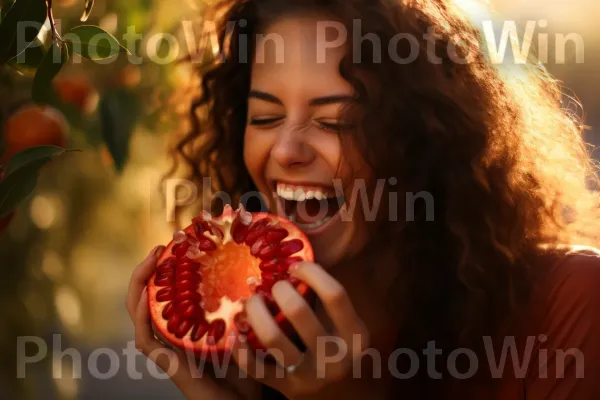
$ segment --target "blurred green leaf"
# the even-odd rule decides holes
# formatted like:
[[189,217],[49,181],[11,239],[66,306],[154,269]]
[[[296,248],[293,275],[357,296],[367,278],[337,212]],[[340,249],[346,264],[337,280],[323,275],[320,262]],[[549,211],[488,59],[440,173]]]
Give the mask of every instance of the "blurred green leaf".
[[85,6],[84,11],[80,19],[81,22],[86,22],[91,12],[94,5],[94,0],[85,0]]
[[25,74],[30,74],[34,71],[39,67],[46,52],[41,42],[36,38],[31,45],[26,48],[25,51],[16,57],[9,60],[8,65]]
[[136,125],[139,116],[140,106],[137,97],[124,89],[120,89],[115,91],[106,93],[101,99],[98,108],[102,136],[112,157],[118,172],[122,171],[129,155],[129,148],[131,135]]
[[53,93],[52,82],[53,78],[57,75],[63,66],[69,59],[69,50],[67,45],[59,42],[53,42],[51,47],[43,58],[35,75],[32,87],[32,96],[33,100],[39,103],[45,103],[49,101]]
[[13,0],[8,0],[4,2],[5,3],[1,6],[0,15],[0,21],[2,20],[11,8],[13,5],[15,1]]
[[72,51],[86,58],[94,60],[99,60],[108,58],[123,52],[130,52],[120,44],[116,38],[99,27],[91,25],[83,25],[72,28],[63,38],[71,43]]
[[37,183],[38,171],[54,157],[66,152],[66,150],[55,146],[37,146],[22,151],[13,156],[6,167],[4,179],[0,183],[0,218],[4,217],[12,211],[33,192]]
[[[45,1],[35,0],[17,0],[8,11],[0,24],[0,55],[0,64],[4,64],[10,59],[15,57],[26,49],[37,36],[47,17],[47,7]],[[23,40],[17,40],[22,31],[24,34]],[[23,32],[23,27],[27,28]]]

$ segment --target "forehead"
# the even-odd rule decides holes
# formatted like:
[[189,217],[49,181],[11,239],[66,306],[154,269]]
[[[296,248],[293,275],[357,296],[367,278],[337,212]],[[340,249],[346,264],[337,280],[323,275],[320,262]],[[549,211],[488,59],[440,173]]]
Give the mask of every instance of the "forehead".
[[339,64],[347,52],[345,40],[338,40],[339,44],[334,46],[337,37],[345,34],[339,23],[323,15],[284,16],[264,29],[257,38],[255,53],[252,68],[252,76],[253,86],[275,85],[295,86],[348,88],[349,84],[339,75]]

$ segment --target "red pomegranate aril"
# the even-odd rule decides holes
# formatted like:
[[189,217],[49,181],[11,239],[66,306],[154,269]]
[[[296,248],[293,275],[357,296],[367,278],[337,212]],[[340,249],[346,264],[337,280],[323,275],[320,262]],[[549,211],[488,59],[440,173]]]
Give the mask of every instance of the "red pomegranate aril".
[[193,322],[191,320],[187,319],[180,324],[177,334],[176,332],[176,337],[181,338],[183,338],[190,330],[193,326]]
[[185,300],[177,306],[177,308],[181,313],[182,317],[187,318],[185,319],[190,319],[198,316],[200,311],[199,305],[195,304],[193,301],[189,300]]
[[173,290],[171,287],[167,287],[158,291],[156,295],[156,300],[159,302],[164,302],[169,301],[173,299]]
[[256,293],[261,295],[268,301],[273,301],[273,297],[271,291],[272,286],[274,282],[270,285],[269,286],[269,282],[262,282],[256,289]]
[[201,297],[196,291],[187,289],[189,290],[184,290],[175,294],[175,299],[177,302],[181,302],[185,300],[195,300],[197,301],[201,299]]
[[170,303],[163,309],[162,316],[165,320],[169,320],[174,314],[175,313],[175,309],[173,305],[173,303]]
[[162,276],[156,275],[155,280],[155,285],[161,287],[167,286],[171,286],[175,281],[175,280],[174,276]]
[[179,315],[175,313],[168,321],[167,325],[167,329],[170,333],[175,334],[177,333],[179,329],[178,328],[182,321],[182,319]]
[[194,223],[194,231],[196,235],[198,238],[202,236],[204,232],[208,231],[209,229],[208,224],[207,222],[202,220],[201,217],[197,217],[192,220]]
[[276,243],[280,242],[285,238],[286,238],[289,234],[287,230],[283,228],[274,228],[276,229],[269,230],[265,233],[265,237],[267,242],[270,243]]
[[189,248],[189,243],[187,242],[182,242],[184,243],[175,244],[177,245],[173,246],[172,252],[175,256],[179,258],[183,257],[186,253],[188,248]]
[[195,272],[183,270],[184,271],[177,270],[177,272],[175,275],[178,281],[181,280],[192,280],[200,282],[201,280],[201,276]]
[[244,312],[238,312],[234,317],[234,321],[236,328],[239,333],[246,333],[250,331],[250,325]]
[[289,269],[290,266],[298,262],[300,262],[304,260],[300,257],[294,256],[295,257],[290,257],[284,258],[280,260],[280,265],[282,265],[286,270]]
[[201,320],[202,321],[197,321],[192,331],[191,336],[192,341],[197,341],[201,339],[207,332],[209,328],[209,325],[207,321]]
[[282,275],[278,273],[274,272],[263,272],[261,276],[263,284],[264,283],[268,285],[266,286],[271,286],[278,281],[282,279]]
[[197,289],[199,285],[199,281],[189,280],[179,280],[181,281],[177,281],[175,285],[178,290],[193,290]]
[[176,261],[175,257],[171,257],[164,261],[156,267],[156,271],[157,273],[162,272],[172,271],[175,265]]
[[196,272],[199,268],[199,264],[191,261],[184,261],[177,266],[177,271],[179,272],[183,272],[187,271]]
[[291,239],[293,240],[286,241],[281,243],[280,252],[280,257],[287,257],[300,251],[304,248],[304,245],[302,241],[298,239]]
[[226,328],[225,320],[218,319],[211,322],[207,335],[207,341],[210,345],[214,345],[221,340],[225,332]]
[[199,249],[203,251],[211,251],[216,250],[217,246],[216,245],[211,239],[204,237],[200,237],[198,238],[199,244]]
[[262,261],[259,267],[262,272],[277,272],[279,269],[279,260],[275,258],[268,260]]
[[233,239],[236,243],[240,244],[244,242],[249,229],[249,227],[243,224],[239,216],[235,218],[232,224],[231,230],[231,234]]
[[264,218],[255,222],[250,228],[246,237],[246,241],[245,242],[248,246],[252,246],[257,239],[262,236],[263,232],[267,227],[270,221],[268,218]]

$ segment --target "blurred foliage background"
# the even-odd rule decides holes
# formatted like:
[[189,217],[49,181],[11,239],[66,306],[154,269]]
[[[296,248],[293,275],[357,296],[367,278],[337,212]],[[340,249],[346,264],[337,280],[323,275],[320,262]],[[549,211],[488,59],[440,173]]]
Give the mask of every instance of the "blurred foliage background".
[[[97,0],[87,23],[97,25],[121,40],[132,26],[141,35],[136,54],[143,59],[140,63],[133,62],[123,53],[108,64],[72,59],[56,78],[56,88],[64,100],[54,105],[69,120],[68,146],[84,150],[55,161],[42,171],[36,191],[18,210],[14,219],[0,237],[0,314],[2,323],[0,331],[0,399],[34,398],[38,399],[170,398],[181,396],[169,381],[151,376],[142,355],[134,359],[141,378],[131,378],[123,351],[134,336],[124,304],[130,274],[138,262],[157,244],[166,242],[171,236],[159,190],[159,181],[170,165],[166,148],[172,133],[181,128],[181,121],[169,113],[174,89],[191,79],[186,66],[175,62],[161,64],[147,61],[154,34],[161,32],[172,33],[179,41],[178,49],[163,42],[156,53],[161,58],[167,58],[174,51],[178,60],[189,52],[182,30],[182,21],[189,21],[197,27],[201,26],[202,0],[169,1],[165,0]],[[573,55],[564,65],[550,63],[546,66],[583,104],[590,142],[600,146],[600,76],[600,37],[596,25],[600,17],[600,4],[595,0],[550,1],[546,0],[497,0],[494,4],[507,20],[547,20],[545,32],[578,33],[585,41],[585,63],[576,63]],[[32,73],[24,69],[19,73],[8,67],[0,67],[0,114],[4,120],[30,101]],[[48,344],[48,354],[40,362],[28,364],[25,379],[17,379],[17,337],[39,336]],[[105,380],[93,378],[86,366],[92,352],[99,348],[114,349],[120,363],[115,376]],[[54,15],[63,31],[79,23],[84,0],[54,0]],[[73,356],[59,351],[71,347],[81,354],[81,377],[72,373]],[[105,372],[111,368],[109,355],[97,359],[98,370]],[[53,334],[61,334],[61,344],[53,349]],[[30,357],[39,349],[35,345],[25,348]],[[112,141],[111,150],[107,146],[107,129]]]

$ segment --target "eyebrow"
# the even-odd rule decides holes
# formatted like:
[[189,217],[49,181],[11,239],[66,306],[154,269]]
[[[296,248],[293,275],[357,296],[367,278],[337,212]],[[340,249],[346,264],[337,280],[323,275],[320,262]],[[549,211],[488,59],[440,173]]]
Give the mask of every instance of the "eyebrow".
[[[339,103],[346,102],[350,102],[355,100],[353,96],[339,94],[341,95],[333,95],[322,97],[314,98],[309,101],[309,106],[320,106]],[[275,96],[271,94],[257,90],[251,90],[249,93],[248,98],[254,98],[279,105],[283,105],[283,102]]]

